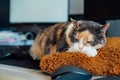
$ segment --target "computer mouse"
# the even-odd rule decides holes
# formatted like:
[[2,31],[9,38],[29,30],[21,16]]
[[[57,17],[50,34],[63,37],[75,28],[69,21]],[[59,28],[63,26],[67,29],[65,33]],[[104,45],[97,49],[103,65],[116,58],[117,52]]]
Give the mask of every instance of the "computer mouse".
[[55,71],[52,75],[52,80],[90,80],[90,79],[92,76],[92,74],[85,70],[85,69],[74,66],[64,66],[60,68]]

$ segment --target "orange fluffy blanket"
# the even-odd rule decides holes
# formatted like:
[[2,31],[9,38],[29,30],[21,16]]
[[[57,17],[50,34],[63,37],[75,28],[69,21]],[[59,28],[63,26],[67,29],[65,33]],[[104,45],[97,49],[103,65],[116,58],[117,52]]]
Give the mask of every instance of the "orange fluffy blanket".
[[107,38],[107,44],[102,48],[98,50],[98,55],[94,57],[88,57],[87,55],[80,53],[72,53],[64,52],[47,55],[42,58],[40,62],[40,66],[41,70],[51,73],[55,72],[54,71],[62,66],[68,65],[72,65],[80,67],[82,67],[87,70],[93,74],[98,75],[115,75],[120,76],[120,37],[114,37],[112,38]]

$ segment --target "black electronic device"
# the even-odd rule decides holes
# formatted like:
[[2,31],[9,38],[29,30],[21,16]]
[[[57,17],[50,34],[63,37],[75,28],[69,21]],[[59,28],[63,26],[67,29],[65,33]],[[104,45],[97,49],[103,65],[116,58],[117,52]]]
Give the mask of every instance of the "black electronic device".
[[90,80],[90,79],[92,76],[89,72],[82,68],[79,68],[75,66],[64,66],[60,68],[54,72],[52,76],[52,80]]
[[5,45],[1,45],[0,48],[0,59],[9,58],[10,57],[14,57],[12,56],[19,58],[26,58],[24,59],[30,58],[29,51],[29,46],[11,46]]
[[1,45],[0,48],[0,59],[6,58],[10,56],[19,51],[17,47],[11,46],[5,46]]
[[9,0],[0,0],[0,29],[1,27],[5,27],[9,26]]
[[120,19],[120,9],[119,11],[120,3],[119,5],[120,1],[118,0],[84,0],[84,19],[89,20],[105,20],[116,19]]

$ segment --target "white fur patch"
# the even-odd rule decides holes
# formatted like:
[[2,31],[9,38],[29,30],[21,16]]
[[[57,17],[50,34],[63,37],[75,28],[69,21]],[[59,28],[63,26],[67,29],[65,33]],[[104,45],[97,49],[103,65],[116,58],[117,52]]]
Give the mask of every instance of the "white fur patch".
[[69,52],[80,52],[80,49],[78,47],[78,43],[74,43],[74,45],[69,48],[68,51]]
[[94,48],[90,46],[89,47],[85,46],[84,46],[82,50],[79,49],[78,44],[79,43],[74,43],[74,45],[68,49],[68,52],[80,52],[86,54],[90,57],[95,57],[97,54],[97,50]]
[[73,27],[74,27],[72,23],[70,23],[67,28],[66,32],[66,36],[68,36]]
[[83,43],[83,38],[81,38],[79,42],[78,48],[83,48],[84,44],[83,46],[84,41]]

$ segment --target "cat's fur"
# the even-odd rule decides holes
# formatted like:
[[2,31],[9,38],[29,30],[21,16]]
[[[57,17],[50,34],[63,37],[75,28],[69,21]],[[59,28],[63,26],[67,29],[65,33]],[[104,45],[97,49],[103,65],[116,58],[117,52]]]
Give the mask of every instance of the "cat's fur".
[[33,45],[32,46],[30,50],[30,54],[33,58],[34,59],[39,59],[43,56],[47,54],[56,53],[57,51],[61,52],[61,51],[80,52],[84,53],[91,57],[95,56],[97,53],[96,49],[98,49],[104,46],[106,42],[106,38],[105,34],[107,29],[109,26],[109,24],[102,25],[98,23],[91,21],[85,21],[81,20],[77,21],[73,19],[71,19],[71,22],[56,24],[45,29],[38,34]]

